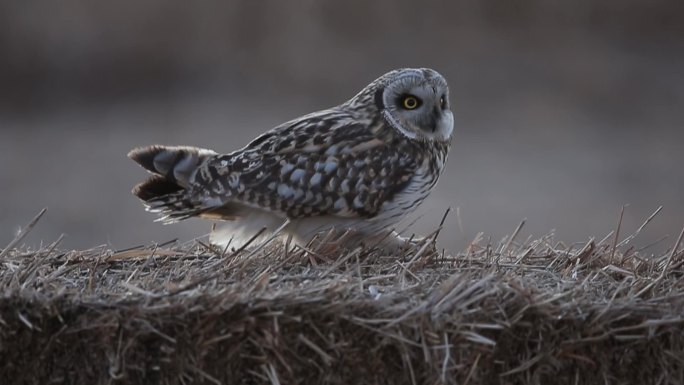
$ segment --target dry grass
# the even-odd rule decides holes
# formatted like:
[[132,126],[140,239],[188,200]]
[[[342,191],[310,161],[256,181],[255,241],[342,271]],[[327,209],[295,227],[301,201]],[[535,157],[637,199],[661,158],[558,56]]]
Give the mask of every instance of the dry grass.
[[569,247],[548,238],[520,241],[514,236],[492,245],[479,236],[463,253],[451,256],[436,251],[426,244],[399,257],[358,249],[341,256],[321,255],[314,250],[270,245],[251,252],[223,253],[197,241],[119,251],[102,248],[62,252],[52,245],[37,250],[5,248],[0,258],[0,363],[0,377],[14,383],[45,383],[98,384],[108,383],[161,384],[217,383],[237,384],[684,384],[684,258],[676,243],[666,254],[643,259],[631,244],[633,236],[620,241],[618,232],[602,240]]

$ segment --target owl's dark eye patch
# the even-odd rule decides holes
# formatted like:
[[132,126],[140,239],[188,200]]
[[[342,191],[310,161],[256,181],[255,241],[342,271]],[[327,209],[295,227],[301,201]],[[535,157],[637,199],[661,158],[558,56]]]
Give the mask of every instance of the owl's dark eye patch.
[[439,101],[441,110],[446,108],[446,99],[444,95],[442,95]]

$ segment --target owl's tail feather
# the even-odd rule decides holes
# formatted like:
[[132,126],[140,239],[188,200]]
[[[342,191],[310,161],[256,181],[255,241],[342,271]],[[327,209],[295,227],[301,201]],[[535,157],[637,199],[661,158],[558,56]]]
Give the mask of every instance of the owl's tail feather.
[[135,161],[147,170],[154,174],[146,180],[134,187],[133,194],[144,201],[149,211],[161,213],[160,220],[166,222],[175,222],[196,215],[201,212],[190,200],[186,190],[190,185],[192,177],[197,169],[207,158],[216,155],[214,151],[192,147],[164,146],[155,145],[135,149],[129,152],[128,157]]
[[209,157],[216,155],[214,151],[200,148],[180,146],[166,146],[154,145],[149,147],[136,148],[128,153],[128,157],[135,161],[147,170],[183,188],[188,186],[191,178],[198,166],[202,163]]

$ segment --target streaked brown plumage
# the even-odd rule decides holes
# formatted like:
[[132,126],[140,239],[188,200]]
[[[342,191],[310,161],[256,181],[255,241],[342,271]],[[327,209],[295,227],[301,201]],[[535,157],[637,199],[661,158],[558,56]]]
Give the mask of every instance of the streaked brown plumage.
[[[263,226],[272,231],[285,221],[290,220],[283,231],[304,244],[316,234],[332,228],[357,232],[358,240],[380,236],[426,198],[444,167],[450,145],[453,119],[448,102],[448,88],[442,76],[430,69],[400,69],[383,75],[350,100],[336,107],[307,115],[281,125],[265,133],[241,149],[225,155],[209,150],[186,147],[150,146],[133,150],[128,155],[154,175],[134,188],[134,194],[144,201],[148,210],[162,214],[160,220],[169,223],[195,216],[226,221],[226,228],[212,237],[212,242],[224,244],[228,241],[218,238],[247,238]],[[402,244],[402,238],[392,237],[390,247]]]

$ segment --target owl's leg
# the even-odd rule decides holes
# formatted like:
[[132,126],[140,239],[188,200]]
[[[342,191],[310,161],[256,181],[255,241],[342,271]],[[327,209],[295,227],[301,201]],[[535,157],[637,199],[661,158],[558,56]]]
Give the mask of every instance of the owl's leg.
[[283,219],[268,212],[259,210],[252,210],[244,217],[235,220],[219,222],[212,230],[210,237],[210,243],[216,246],[229,251],[237,250],[245,246],[250,249],[258,246],[269,239],[279,227],[285,223]]

